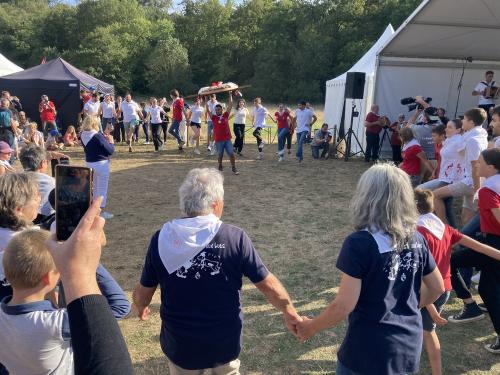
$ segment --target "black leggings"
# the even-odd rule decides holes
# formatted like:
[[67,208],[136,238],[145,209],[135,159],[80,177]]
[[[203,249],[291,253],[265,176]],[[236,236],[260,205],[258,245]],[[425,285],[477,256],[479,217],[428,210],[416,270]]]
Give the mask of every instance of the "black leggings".
[[286,147],[289,151],[291,149],[292,143],[292,135],[294,135],[290,132],[286,135],[285,139],[286,143]]
[[254,130],[253,135],[256,139],[257,140],[257,144],[259,152],[261,152],[263,148],[263,140],[261,136],[261,132],[262,128],[258,128]]
[[[463,299],[472,298],[471,294],[464,281],[459,271],[460,268],[467,267],[476,267],[480,269],[481,273],[478,291],[487,308],[496,333],[500,336],[500,262],[482,254],[466,248],[462,248],[453,252],[451,259],[451,279],[453,288],[458,298]],[[500,248],[500,236],[490,235],[475,238],[478,240],[497,249]]]
[[242,151],[244,143],[245,129],[245,124],[238,124],[234,123],[233,125],[233,129],[235,136],[235,141],[233,146],[236,152],[240,153]]

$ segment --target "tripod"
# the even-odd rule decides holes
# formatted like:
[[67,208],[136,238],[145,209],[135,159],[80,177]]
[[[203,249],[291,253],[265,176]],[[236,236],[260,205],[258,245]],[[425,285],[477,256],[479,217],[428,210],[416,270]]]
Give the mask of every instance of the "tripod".
[[[347,162],[350,156],[356,155],[360,153],[364,154],[363,148],[357,136],[353,130],[353,125],[354,117],[359,117],[359,112],[355,112],[356,106],[353,100],[352,105],[352,109],[351,114],[350,125],[348,130],[343,137],[339,137],[338,143],[336,148],[338,152],[342,153],[345,161]],[[351,151],[352,135],[359,146],[360,151],[357,152],[351,155]],[[343,153],[337,149],[342,141],[343,139],[346,144],[346,149]]]
[[457,116],[458,108],[460,99],[463,82],[463,79],[467,63],[472,63],[473,60],[472,57],[467,57],[463,59],[463,62],[461,75],[457,89],[458,92],[454,117],[455,119]]
[[390,139],[389,132],[387,127],[384,127],[383,130],[382,135],[380,139],[378,152],[377,157],[380,158],[380,155],[382,151],[382,147],[386,138],[390,145]]

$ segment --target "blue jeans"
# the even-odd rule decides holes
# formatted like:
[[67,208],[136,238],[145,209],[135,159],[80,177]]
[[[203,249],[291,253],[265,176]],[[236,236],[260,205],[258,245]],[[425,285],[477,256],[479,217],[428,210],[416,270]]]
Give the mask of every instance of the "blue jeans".
[[321,157],[324,158],[325,158],[327,153],[329,152],[329,148],[330,144],[328,143],[322,143],[319,145],[311,145],[312,155],[314,159],[318,159],[320,157],[319,152],[320,148],[322,151]]
[[278,132],[278,150],[281,157],[284,151],[286,139],[289,133],[289,129],[285,128],[281,128]]
[[304,144],[306,140],[308,135],[308,131],[302,131],[304,132],[297,133],[297,148],[296,157],[300,160],[304,159],[303,158],[303,144]]
[[226,152],[229,156],[233,156],[234,155],[234,151],[233,146],[230,140],[226,140],[228,141],[216,141],[215,144],[219,157],[222,157],[224,154],[224,149]]
[[183,142],[183,141],[180,135],[179,130],[180,125],[180,121],[176,120],[173,120],[171,125],[168,131],[177,141],[180,146]]

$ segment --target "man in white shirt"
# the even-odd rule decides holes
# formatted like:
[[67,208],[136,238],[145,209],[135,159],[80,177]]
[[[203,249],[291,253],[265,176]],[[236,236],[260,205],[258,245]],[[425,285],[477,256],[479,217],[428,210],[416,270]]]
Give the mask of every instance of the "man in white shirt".
[[302,162],[303,158],[303,145],[305,142],[313,124],[317,121],[317,117],[311,109],[306,107],[306,101],[300,101],[297,109],[293,118],[293,121],[295,125],[297,134],[297,149],[296,156],[299,162]]
[[126,94],[125,101],[121,105],[120,110],[123,116],[123,122],[125,130],[127,134],[127,143],[129,147],[129,152],[132,152],[132,140],[134,133],[135,129],[139,124],[139,119],[143,120],[143,115],[141,110],[138,104],[134,101],[132,99],[130,94]]
[[494,72],[492,71],[487,71],[485,74],[485,80],[478,83],[472,93],[473,96],[479,96],[478,107],[482,108],[486,111],[488,118],[488,125],[491,121],[490,109],[494,107],[499,94],[498,89],[495,93],[491,92],[491,88],[497,87],[494,80],[493,82]]
[[100,106],[99,98],[97,93],[93,93],[92,96],[91,100],[85,103],[84,108],[84,113],[85,117],[88,116],[98,116],[99,112]]
[[258,155],[258,160],[262,159],[263,153],[264,142],[261,136],[261,131],[265,126],[266,116],[268,116],[272,121],[276,123],[276,120],[270,115],[268,111],[261,103],[261,98],[255,98],[254,101],[254,108],[252,114],[252,124],[254,128],[253,136],[257,139]]

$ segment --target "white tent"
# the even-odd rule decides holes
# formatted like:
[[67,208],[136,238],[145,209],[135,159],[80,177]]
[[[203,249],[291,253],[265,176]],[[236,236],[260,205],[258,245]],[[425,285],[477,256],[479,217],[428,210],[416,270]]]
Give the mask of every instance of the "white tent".
[[24,70],[9,60],[4,56],[0,53],[0,76],[3,76],[21,71]]
[[[353,129],[364,149],[365,145],[364,128],[363,121],[372,103],[373,95],[373,88],[377,54],[382,47],[391,39],[394,32],[392,25],[388,25],[384,32],[377,41],[347,72],[365,72],[366,76],[364,91],[364,98],[359,100],[349,99],[346,101],[345,120],[345,131],[347,131],[350,123],[351,118],[352,104],[356,104],[356,109],[359,113],[359,117],[354,119],[353,124]],[[332,129],[334,125],[340,125],[344,103],[344,97],[347,71],[346,73],[339,76],[326,82],[326,91],[324,115],[325,121]],[[352,138],[352,152],[359,152],[359,147]]]
[[[394,119],[398,113],[408,110],[400,104],[400,98],[418,95],[433,97],[432,106],[446,108],[448,117],[462,114],[468,109],[478,105],[478,98],[471,95],[476,84],[484,79],[485,70],[497,71],[497,85],[500,85],[500,49],[496,45],[496,41],[500,40],[500,0],[424,0],[396,32],[393,37],[379,52],[375,77],[375,86],[374,99],[380,106],[381,113],[388,115],[389,119]],[[463,78],[460,97],[458,97],[458,89],[462,72]],[[474,61],[466,62],[469,57]]]

